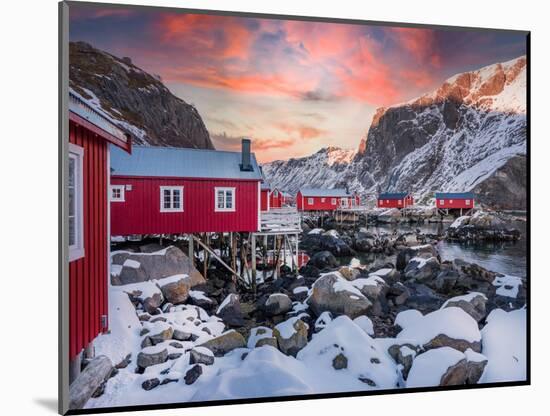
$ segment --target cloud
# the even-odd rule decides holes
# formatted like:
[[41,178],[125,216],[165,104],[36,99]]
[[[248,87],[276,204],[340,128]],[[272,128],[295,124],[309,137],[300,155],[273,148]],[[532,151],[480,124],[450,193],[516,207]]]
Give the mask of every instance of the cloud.
[[[264,138],[250,137],[252,144],[252,151],[255,152],[268,151],[268,150],[289,148],[296,144],[296,140],[289,138],[278,138],[280,139]],[[216,148],[233,151],[241,151],[241,141],[246,136],[240,136],[228,135],[224,132],[220,133],[211,133],[210,136],[213,141]]]
[[291,124],[282,122],[276,124],[276,127],[286,133],[302,139],[311,139],[320,137],[326,134],[328,131],[314,127],[301,124]]

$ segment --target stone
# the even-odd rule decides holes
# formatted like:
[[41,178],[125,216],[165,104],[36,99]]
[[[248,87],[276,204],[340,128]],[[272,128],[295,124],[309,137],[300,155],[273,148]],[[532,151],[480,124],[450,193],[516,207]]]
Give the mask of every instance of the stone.
[[451,292],[454,288],[459,279],[459,275],[457,271],[452,267],[445,264],[441,264],[441,269],[434,280],[426,283],[435,290],[441,293],[447,294]]
[[197,364],[212,365],[215,360],[213,353],[209,349],[202,347],[198,347],[190,350],[190,364]]
[[156,345],[170,339],[172,339],[173,335],[173,330],[171,326],[167,324],[165,324],[160,331],[152,335],[149,333],[148,337],[153,345]]
[[276,338],[274,337],[263,337],[265,338],[261,338],[256,342],[255,347],[257,348],[267,345],[271,346],[275,348],[278,348],[278,343]]
[[355,280],[360,274],[360,271],[354,268],[347,266],[342,266],[338,271],[346,280],[351,281]]
[[295,356],[307,343],[309,326],[296,316],[276,325],[273,331],[273,335],[276,339],[280,350],[285,354]]
[[156,315],[158,314],[160,309],[159,308],[163,302],[165,300],[164,299],[161,293],[154,293],[152,296],[145,298],[143,302],[142,301],[143,308],[145,311],[151,315]]
[[300,241],[300,249],[307,251],[309,253],[315,253],[325,251],[330,251],[335,257],[350,256],[355,255],[355,251],[342,239],[332,234],[305,234]]
[[318,268],[317,267],[313,265],[308,263],[300,268],[299,271],[300,275],[311,278],[316,278],[320,276],[320,272]]
[[426,244],[424,245],[410,247],[400,250],[397,255],[396,260],[396,266],[397,270],[401,271],[405,269],[410,260],[415,257],[427,258],[434,257],[439,258],[439,254],[434,246],[430,244]]
[[346,356],[342,353],[340,353],[332,360],[332,365],[335,370],[339,370],[347,368],[348,364],[348,360]]
[[179,341],[187,341],[191,339],[192,334],[189,333],[179,329],[174,329],[172,334],[172,338]]
[[[163,295],[167,301],[173,304],[179,304],[183,303],[188,299],[189,295],[189,291],[190,287],[188,281],[182,277],[181,279],[167,283],[160,286]],[[162,280],[158,283],[162,284]]]
[[175,360],[183,356],[183,353],[172,353],[168,354],[167,360]]
[[[176,275],[188,275],[185,279],[190,287],[206,283],[205,279],[195,267],[187,256],[178,248],[173,245],[160,251],[152,253],[138,253],[120,252],[113,254],[112,259],[113,264],[122,266],[120,273],[117,277],[117,283],[122,285],[150,280],[160,280],[159,284],[163,285],[161,279]],[[134,265],[139,264],[138,268],[128,267],[122,265],[128,260],[133,260],[129,264]]]
[[137,356],[137,366],[143,369],[148,367],[166,362],[168,358],[168,352],[166,348],[162,349],[158,349],[154,347],[144,348]]
[[391,208],[380,213],[377,217],[377,222],[384,223],[396,223],[400,222],[401,218],[402,218],[400,210],[396,208]]
[[186,385],[190,385],[194,383],[202,374],[202,369],[201,365],[197,364],[187,371],[184,378],[185,382]]
[[72,383],[69,387],[69,409],[82,409],[95,392],[99,389],[110,376],[113,370],[113,365],[109,358],[103,355],[93,358],[84,369]]
[[368,299],[357,289],[351,285],[352,284],[336,274],[332,273],[323,276],[316,280],[312,287],[312,293],[307,302],[310,307],[318,317],[325,311],[329,311],[335,315],[345,314],[353,319],[361,315],[365,315],[372,305],[372,302]]
[[436,257],[431,257],[427,259],[419,257],[415,257],[410,260],[406,267],[404,271],[404,275],[406,279],[421,282],[431,281],[436,278],[440,270],[440,263]]
[[457,307],[462,309],[478,322],[480,322],[487,316],[486,307],[487,298],[483,293],[473,292],[467,295],[454,297],[446,301],[442,307]]
[[166,378],[162,380],[161,385],[165,385],[171,383],[175,383],[179,381],[179,379],[175,378]]
[[147,391],[151,390],[156,387],[160,385],[160,380],[157,378],[153,378],[147,380],[142,383],[142,388]]
[[334,268],[338,266],[338,262],[333,254],[329,251],[319,251],[312,256],[308,262],[308,264],[320,269]]
[[288,312],[292,309],[292,302],[288,296],[284,294],[280,293],[275,293],[270,295],[266,301],[265,308],[266,314],[271,316],[280,315],[284,314]]
[[172,342],[170,342],[169,345],[174,348],[178,349],[182,349],[184,348],[182,344],[178,342],[174,341]]
[[402,373],[403,379],[406,380],[409,372],[412,366],[414,359],[418,352],[418,348],[411,344],[405,343],[407,344],[396,344],[392,345],[388,348],[388,352],[393,359],[399,364],[403,365]]
[[226,324],[232,327],[240,327],[244,325],[244,321],[238,294],[230,293],[224,300],[218,308],[215,314],[222,319]]
[[231,351],[237,348],[242,348],[246,347],[246,342],[243,336],[239,333],[233,330],[230,330],[215,338],[211,339],[199,346],[207,348],[214,353],[216,357],[222,356]]

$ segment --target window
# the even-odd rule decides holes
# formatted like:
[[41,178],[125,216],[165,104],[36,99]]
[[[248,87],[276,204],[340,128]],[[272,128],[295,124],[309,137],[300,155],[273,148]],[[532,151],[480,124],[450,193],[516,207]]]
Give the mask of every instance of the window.
[[444,205],[444,200],[442,199],[440,199],[439,202],[441,205]]
[[466,205],[470,205],[470,200],[468,199],[466,199]]
[[389,202],[389,200],[386,200],[387,205]]
[[278,197],[278,190],[274,190],[273,193],[274,197]]
[[222,212],[226,211],[229,212],[235,211],[235,188],[217,187],[215,189],[215,211]]
[[337,202],[336,198],[332,198],[331,200],[331,204],[334,205],[336,205],[336,200]]
[[452,204],[453,202],[452,198],[450,201],[449,199],[449,203]]
[[398,200],[398,205],[402,205],[402,200]]
[[183,212],[183,186],[160,186],[160,212]]
[[321,198],[321,202],[324,203],[325,203],[326,199],[327,198]]
[[312,198],[308,198],[308,205],[313,205],[314,203],[314,199]]
[[341,206],[343,207],[347,207],[348,205],[348,200],[345,198],[341,198],[340,201]]
[[73,261],[85,256],[84,255],[83,208],[83,159],[84,149],[69,143],[69,161],[68,184],[68,194],[69,204],[68,208],[69,248],[69,261]]
[[111,196],[110,200],[113,202],[124,202],[125,200],[125,186],[123,185],[111,185]]

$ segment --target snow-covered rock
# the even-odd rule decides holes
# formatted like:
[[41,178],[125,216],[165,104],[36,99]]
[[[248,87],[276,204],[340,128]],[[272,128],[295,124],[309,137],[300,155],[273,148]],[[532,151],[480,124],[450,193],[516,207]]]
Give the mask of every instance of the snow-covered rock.
[[448,299],[442,306],[442,308],[451,307],[458,307],[462,309],[471,316],[477,321],[479,322],[485,318],[486,314],[486,304],[487,298],[484,294],[477,292],[471,292],[465,295],[458,296]]
[[293,317],[280,323],[273,328],[273,335],[276,339],[280,350],[286,354],[295,356],[307,343],[309,326],[298,317]]
[[427,314],[421,317],[416,314],[412,314],[405,319],[399,317],[398,325],[404,329],[397,336],[398,339],[414,340],[417,345],[421,346],[425,349],[430,349],[447,346],[463,352],[470,348],[477,352],[481,352],[481,335],[476,321],[469,315],[461,309],[457,307],[448,307]]

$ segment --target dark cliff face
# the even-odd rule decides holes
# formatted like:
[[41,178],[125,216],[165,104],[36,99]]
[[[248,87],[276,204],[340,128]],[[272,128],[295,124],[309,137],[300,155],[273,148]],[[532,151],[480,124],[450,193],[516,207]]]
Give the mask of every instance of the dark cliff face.
[[157,77],[152,76],[134,65],[129,58],[119,58],[97,49],[84,42],[71,42],[69,62],[70,66],[70,87],[88,100],[94,100],[93,94],[98,99],[102,109],[114,119],[120,121],[122,126],[130,129],[133,134],[134,141],[139,144],[210,149],[214,148],[204,122],[196,109],[191,105],[172,94]]
[[478,185],[473,190],[480,202],[495,209],[508,210],[525,210],[527,207],[527,156],[519,155],[510,159],[490,177]]

